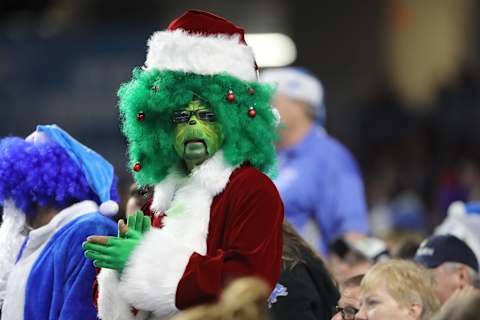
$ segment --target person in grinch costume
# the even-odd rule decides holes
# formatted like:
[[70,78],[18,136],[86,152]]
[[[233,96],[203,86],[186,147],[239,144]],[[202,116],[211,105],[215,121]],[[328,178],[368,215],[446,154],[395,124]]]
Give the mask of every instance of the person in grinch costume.
[[84,245],[85,255],[94,261],[95,266],[102,268],[98,276],[98,309],[100,319],[162,319],[170,317],[180,309],[215,301],[224,287],[237,277],[256,276],[266,281],[272,290],[278,279],[281,267],[283,206],[276,188],[268,176],[274,175],[276,128],[280,118],[269,103],[275,88],[257,81],[257,70],[252,50],[245,42],[243,29],[220,17],[201,11],[189,11],[171,23],[166,31],[156,32],[151,38],[144,68],[134,70],[132,80],[121,87],[119,92],[122,129],[128,140],[130,163],[137,185],[154,185],[154,194],[143,212],[129,217],[128,226],[121,224],[118,237],[90,237]]

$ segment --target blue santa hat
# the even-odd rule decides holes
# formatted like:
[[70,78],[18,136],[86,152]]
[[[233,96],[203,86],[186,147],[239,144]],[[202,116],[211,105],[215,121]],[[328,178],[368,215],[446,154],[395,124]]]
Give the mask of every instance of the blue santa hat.
[[106,215],[114,215],[118,212],[117,193],[117,179],[114,174],[113,166],[101,156],[94,151],[86,147],[56,125],[39,125],[33,133],[25,139],[10,137],[0,140],[0,204],[8,199],[12,199],[16,206],[29,216],[34,215],[36,205],[45,206],[52,206],[61,210],[73,201],[92,200],[100,202],[99,212]]
[[101,203],[99,209],[100,212],[105,215],[115,215],[119,208],[118,203],[111,199],[113,185],[115,182],[115,178],[113,166],[99,154],[79,142],[58,126],[56,125],[38,125],[35,132],[30,135],[26,140],[36,143],[42,143],[46,141],[50,141],[55,143],[61,147],[77,165],[83,173],[91,189],[98,197]]
[[301,101],[309,105],[315,112],[316,119],[320,125],[324,126],[326,119],[326,109],[324,103],[324,90],[320,81],[310,72],[306,69],[297,67],[285,67],[287,68],[267,69],[261,73],[261,81],[276,84],[277,86],[277,93],[282,94],[292,99]]

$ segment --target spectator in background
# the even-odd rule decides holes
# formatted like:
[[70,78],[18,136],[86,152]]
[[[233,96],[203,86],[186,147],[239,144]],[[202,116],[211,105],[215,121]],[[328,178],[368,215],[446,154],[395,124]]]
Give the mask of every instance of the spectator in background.
[[279,110],[281,117],[280,140],[278,145],[279,175],[275,182],[283,200],[287,219],[299,232],[310,243],[324,255],[328,254],[328,242],[335,238],[342,236],[348,239],[357,239],[368,233],[369,229],[363,182],[356,162],[349,151],[339,142],[327,134],[324,128],[325,122],[325,111],[322,85],[314,76],[299,68],[268,69],[261,74],[262,81],[278,84],[277,93],[273,100],[273,105]]
[[473,252],[466,243],[454,236],[450,235],[435,235],[428,238],[422,243],[415,256],[415,260],[427,268],[431,269],[437,283],[436,289],[438,297],[443,304],[455,291],[469,286],[479,288],[478,262]]
[[126,204],[126,215],[127,217],[134,214],[138,211],[140,211],[147,201],[147,200],[153,193],[152,188],[147,186],[145,187],[139,188],[136,183],[132,183],[129,188],[129,192],[128,193],[129,197]]
[[341,286],[341,296],[338,302],[337,309],[336,307],[337,312],[331,320],[355,320],[355,316],[358,311],[360,307],[359,302],[359,297],[360,285],[364,275],[357,275],[346,280]]
[[354,318],[358,320],[426,320],[433,316],[438,309],[440,305],[434,291],[434,279],[430,272],[422,267],[410,261],[392,259],[387,261],[377,263],[366,273],[361,283],[360,290],[360,309]]
[[332,270],[337,281],[342,282],[349,278],[366,273],[371,266],[377,262],[386,259],[390,257],[388,249],[385,243],[379,239],[371,237],[354,240],[348,240],[341,238],[334,241],[330,244],[330,250],[331,254],[330,261],[330,270]]
[[393,249],[392,257],[399,259],[413,260],[418,249],[422,241],[417,239],[418,234],[414,234],[410,237],[407,236],[399,240],[395,245]]
[[455,236],[466,243],[469,248],[473,251],[478,261],[480,261],[480,202],[469,202],[455,201],[448,207],[448,214],[441,224],[434,229],[434,234],[449,234]]
[[283,225],[283,239],[282,272],[278,283],[272,293],[269,299],[269,304],[272,314],[274,320],[305,319],[315,319],[320,320],[329,319],[332,317],[336,303],[339,297],[339,293],[334,280],[326,268],[324,263],[314,250],[301,238],[289,223],[285,221]]

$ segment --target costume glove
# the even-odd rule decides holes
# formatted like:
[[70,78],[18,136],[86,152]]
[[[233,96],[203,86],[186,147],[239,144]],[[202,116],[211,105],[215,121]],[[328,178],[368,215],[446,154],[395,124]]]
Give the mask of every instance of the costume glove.
[[88,237],[86,242],[84,242],[82,246],[85,251],[85,256],[94,261],[94,266],[96,267],[113,269],[122,272],[130,256],[143,237],[142,234],[150,230],[151,224],[150,217],[144,215],[142,211],[137,211],[137,213],[128,217],[128,226],[126,226],[123,220],[120,220],[118,226],[118,237],[94,236]]
[[92,236],[88,237],[86,242],[84,242],[82,246],[85,251],[85,256],[94,261],[94,266],[96,267],[113,269],[122,272],[130,256],[141,240],[142,234],[134,230],[129,230],[122,238],[114,237],[104,237]]

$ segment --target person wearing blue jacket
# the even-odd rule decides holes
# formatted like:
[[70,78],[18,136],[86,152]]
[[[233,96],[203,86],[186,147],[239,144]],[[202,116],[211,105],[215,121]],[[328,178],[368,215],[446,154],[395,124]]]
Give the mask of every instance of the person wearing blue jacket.
[[262,81],[277,84],[277,93],[273,100],[273,106],[277,108],[281,117],[278,150],[279,175],[275,182],[284,203],[286,218],[305,239],[323,255],[328,255],[328,243],[339,237],[357,239],[369,233],[369,227],[363,181],[357,163],[347,148],[327,133],[324,127],[326,115],[324,103],[323,87],[317,78],[304,69],[288,67],[290,68],[268,69],[261,74]]
[[56,125],[37,126],[36,131],[25,139],[18,137],[8,137],[0,140],[0,203],[3,207],[3,222],[0,228],[0,307],[2,320],[23,319],[27,320],[54,319],[84,320],[97,319],[97,313],[93,301],[93,287],[96,277],[95,266],[83,255],[82,242],[91,234],[115,235],[117,231],[116,223],[104,215],[112,215],[118,212],[116,179],[112,165],[94,151],[81,144]]

